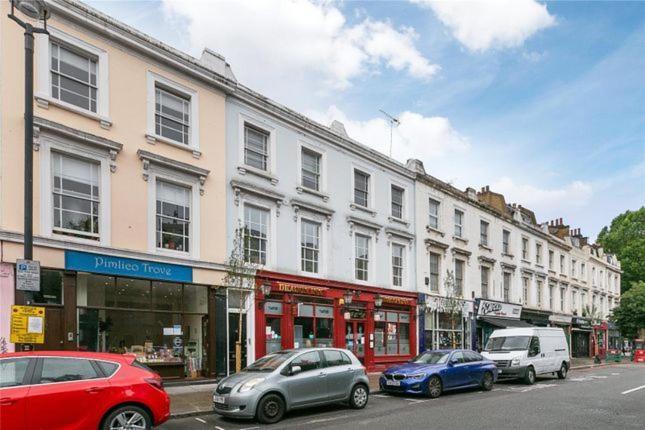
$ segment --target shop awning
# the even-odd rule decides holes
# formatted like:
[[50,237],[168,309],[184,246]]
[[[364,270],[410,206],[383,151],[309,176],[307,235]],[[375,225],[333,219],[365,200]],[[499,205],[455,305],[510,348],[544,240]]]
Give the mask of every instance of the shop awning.
[[480,317],[480,320],[485,322],[491,325],[502,328],[515,327],[535,327],[525,321],[517,319],[504,318],[494,317]]

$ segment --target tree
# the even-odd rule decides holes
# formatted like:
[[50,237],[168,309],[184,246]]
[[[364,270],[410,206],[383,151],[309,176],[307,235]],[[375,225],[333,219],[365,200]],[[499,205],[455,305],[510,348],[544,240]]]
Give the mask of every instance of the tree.
[[239,302],[238,307],[240,314],[238,320],[238,338],[235,345],[235,367],[236,373],[240,371],[242,367],[241,359],[242,355],[242,324],[242,310],[249,306],[250,299],[255,290],[255,276],[256,266],[245,253],[245,241],[250,240],[245,227],[238,226],[234,233],[232,249],[228,261],[228,267],[224,282],[227,287],[236,290],[239,294]]
[[640,330],[645,329],[645,281],[640,281],[632,284],[631,288],[621,296],[620,302],[619,306],[613,309],[611,320],[615,322],[623,336],[632,339],[637,337]]
[[645,206],[635,211],[628,211],[615,217],[612,221],[610,227],[604,227],[599,234],[597,241],[608,252],[616,254],[621,263],[621,268],[623,271],[621,278],[621,293],[627,292],[633,283],[645,280]]

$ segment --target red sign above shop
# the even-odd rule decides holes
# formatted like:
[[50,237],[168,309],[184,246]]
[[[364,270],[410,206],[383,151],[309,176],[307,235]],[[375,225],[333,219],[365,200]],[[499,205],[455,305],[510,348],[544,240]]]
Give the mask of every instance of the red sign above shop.
[[383,303],[394,304],[399,305],[414,306],[415,304],[414,300],[406,298],[401,297],[389,296],[381,296]]
[[328,289],[323,287],[317,287],[306,285],[300,284],[296,284],[280,282],[276,282],[277,291],[282,292],[289,293],[304,294],[309,295],[324,296]]

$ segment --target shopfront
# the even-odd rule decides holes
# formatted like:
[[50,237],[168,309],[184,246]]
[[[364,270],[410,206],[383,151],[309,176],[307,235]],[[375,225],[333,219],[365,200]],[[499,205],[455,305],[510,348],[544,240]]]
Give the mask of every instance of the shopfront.
[[622,350],[623,346],[623,340],[621,335],[619,329],[615,323],[609,321],[607,322],[608,330],[608,348],[615,350]]
[[603,321],[593,326],[594,355],[599,356],[602,360],[606,357],[608,341],[608,325],[606,321]]
[[525,321],[533,326],[544,327],[549,327],[549,318],[552,313],[548,311],[535,309],[523,308],[521,312],[521,320]]
[[472,314],[473,310],[473,302],[467,300],[447,298],[435,296],[426,295],[423,298],[424,312],[420,312],[420,318],[424,318],[420,323],[422,330],[420,330],[420,351],[438,349],[471,348],[471,326],[469,318]]
[[389,290],[263,271],[256,274],[257,286],[262,285],[268,294],[256,293],[255,320],[255,359],[282,349],[316,347],[336,347],[350,349],[370,371],[382,369],[392,364],[404,362],[416,355],[416,294],[396,292]]
[[205,285],[197,285],[192,282],[192,267],[75,251],[65,251],[65,270],[44,268],[41,273],[41,292],[22,292],[24,303],[46,305],[46,344],[34,345],[35,349],[75,349],[89,351],[136,354],[138,362],[146,364],[165,378],[191,378],[213,376],[215,353],[213,320],[215,290]]
[[532,327],[533,325],[520,319],[522,311],[522,306],[508,303],[480,299],[476,299],[475,304],[477,338],[477,350],[484,349],[487,342],[490,336],[495,330],[499,329],[519,327]]
[[558,327],[562,328],[565,334],[566,339],[571,353],[571,344],[572,322],[572,316],[566,315],[557,314],[553,314],[549,316],[550,326],[554,327]]
[[587,358],[592,356],[592,340],[593,332],[591,320],[583,317],[574,316],[572,319],[571,334],[571,355],[575,358]]

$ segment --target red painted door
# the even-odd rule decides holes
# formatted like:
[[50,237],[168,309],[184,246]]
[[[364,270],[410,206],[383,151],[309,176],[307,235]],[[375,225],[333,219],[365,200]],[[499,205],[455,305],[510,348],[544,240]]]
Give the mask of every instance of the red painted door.
[[351,351],[363,362],[364,362],[367,339],[365,328],[365,321],[355,320],[346,322],[345,348]]

